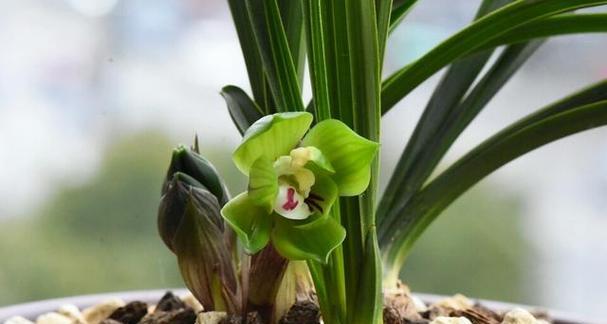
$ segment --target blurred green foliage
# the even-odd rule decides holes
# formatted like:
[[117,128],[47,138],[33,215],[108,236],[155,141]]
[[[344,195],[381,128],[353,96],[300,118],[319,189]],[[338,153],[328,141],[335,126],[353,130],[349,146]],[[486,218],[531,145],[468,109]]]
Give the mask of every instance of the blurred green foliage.
[[165,136],[154,132],[147,132],[119,141],[109,147],[98,173],[87,183],[81,186],[58,188],[56,196],[37,212],[21,221],[14,220],[0,227],[0,257],[3,261],[0,268],[0,303],[5,304],[50,297],[107,291],[172,286],[181,285],[174,258],[157,237],[156,224],[156,210],[162,180],[170,155],[172,145]]
[[[109,147],[97,174],[85,184],[76,187],[59,186],[55,196],[37,212],[25,218],[0,221],[0,305],[54,297],[112,291],[183,286],[174,257],[160,240],[156,228],[156,213],[162,180],[169,162],[171,149],[175,146],[165,135],[152,131],[128,137],[123,137]],[[484,185],[465,196],[434,224],[418,244],[405,270],[404,277],[414,290],[437,293],[451,293],[460,292],[472,296],[510,300],[525,300],[524,277],[528,248],[522,243],[518,208],[515,200],[497,196],[496,190],[488,185]],[[240,192],[244,181],[231,162],[229,148],[202,148],[203,154],[217,166],[234,192]]]
[[526,281],[529,277],[524,274],[530,269],[530,260],[532,256],[532,249],[523,236],[523,227],[520,207],[516,197],[507,196],[489,183],[484,182],[468,192],[446,210],[418,241],[401,275],[413,291],[444,294],[460,293],[470,297],[516,302],[533,302],[533,292],[526,289],[531,286]]

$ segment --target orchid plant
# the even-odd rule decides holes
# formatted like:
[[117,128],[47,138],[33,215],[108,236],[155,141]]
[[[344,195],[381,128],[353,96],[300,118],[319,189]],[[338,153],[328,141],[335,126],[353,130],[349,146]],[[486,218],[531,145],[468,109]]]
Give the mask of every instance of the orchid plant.
[[[402,266],[417,239],[440,213],[469,188],[501,166],[534,149],[568,135],[607,124],[607,81],[603,80],[543,108],[496,133],[433,178],[433,174],[451,145],[523,64],[550,36],[607,31],[607,13],[574,13],[577,9],[607,4],[598,0],[483,0],[472,23],[408,65],[381,80],[384,52],[390,33],[401,24],[417,0],[228,0],[249,76],[251,95],[237,86],[227,86],[222,90],[231,118],[244,139],[232,154],[235,165],[248,179],[248,190],[232,198],[214,167],[199,154],[197,142],[190,148],[182,146],[175,149],[164,183],[158,217],[159,231],[164,242],[176,256],[186,284],[207,310],[221,310],[241,316],[256,310],[266,322],[276,322],[304,292],[319,305],[325,323],[380,323],[382,319],[382,289],[395,287]],[[400,158],[380,201],[378,195],[380,119],[420,84],[445,67],[444,72]],[[306,60],[313,97],[306,105],[301,93]]]

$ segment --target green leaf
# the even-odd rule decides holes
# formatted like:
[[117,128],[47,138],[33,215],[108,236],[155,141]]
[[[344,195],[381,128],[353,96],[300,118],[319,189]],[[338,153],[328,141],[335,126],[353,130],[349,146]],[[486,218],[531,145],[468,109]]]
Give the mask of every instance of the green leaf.
[[[343,50],[349,53],[348,67],[349,73],[345,74],[350,78],[345,80],[350,86],[342,95],[351,97],[349,105],[340,107],[340,115],[333,115],[350,127],[358,134],[371,141],[379,142],[381,111],[380,107],[381,67],[382,60],[377,27],[378,23],[374,0],[356,0],[354,1],[345,1],[347,48],[339,48],[337,59],[338,65],[345,60],[347,56],[341,56]],[[347,309],[358,307],[356,303],[363,295],[378,298],[381,294],[381,290],[365,291],[360,290],[359,284],[363,263],[375,261],[365,259],[365,233],[375,230],[375,212],[379,173],[379,165],[376,157],[369,160],[369,179],[367,188],[360,197],[342,198],[340,203],[341,221],[348,233],[344,247],[344,266],[347,270],[345,279],[346,285],[346,291]],[[344,322],[349,323],[356,323],[350,312]],[[361,178],[352,180],[359,180],[363,184],[367,173],[360,173]],[[337,172],[340,172],[337,164],[332,162]],[[356,194],[359,190],[352,190],[351,194]],[[347,98],[342,103],[348,102]]]
[[432,221],[453,201],[480,180],[503,165],[536,148],[569,135],[589,129],[607,124],[607,80],[593,86],[539,111],[515,123],[484,142],[463,157],[432,181],[412,198],[410,203],[400,205],[394,208],[401,216],[393,226],[398,229],[391,237],[392,244],[386,250],[389,276],[396,277],[412,245]]
[[[429,142],[435,139],[439,131],[445,127],[446,121],[449,117],[456,110],[458,105],[491,56],[492,51],[485,51],[453,63],[442,77],[434,91],[402,153],[391,177],[378,207],[378,219],[380,227],[384,221],[384,217],[396,200],[403,200],[405,196],[414,192],[423,184],[422,174],[418,172],[417,168],[426,166],[418,163],[420,158],[428,149]],[[414,183],[411,178],[417,178]]]
[[272,93],[279,112],[292,111],[303,111],[304,107],[300,94],[301,89],[298,83],[298,77],[292,54],[291,54],[285,30],[281,19],[279,6],[276,0],[246,0],[247,8],[254,33],[255,39],[258,45],[261,56],[261,60]]
[[[400,157],[381,200],[378,206],[377,216],[379,227],[380,238],[388,237],[383,233],[389,230],[395,216],[388,215],[395,203],[405,201],[422,186],[427,178],[435,168],[438,161],[434,164],[424,160],[436,150],[435,143],[441,140],[445,135],[443,131],[450,126],[450,120],[455,119],[457,115],[462,114],[459,104],[492,55],[493,50],[487,50],[459,60],[453,63],[442,77],[438,85],[435,89],[403,152]],[[492,11],[509,2],[509,0],[483,0],[474,19],[478,19]]]
[[334,167],[335,173],[332,177],[339,189],[340,196],[353,196],[358,195],[365,191],[369,184],[371,169],[371,164],[377,153],[379,145],[358,135],[342,122],[334,119],[330,119],[321,122],[311,129],[309,133],[304,137],[302,144],[305,146],[313,146],[319,149]]
[[346,233],[343,227],[329,216],[322,216],[312,222],[300,224],[302,222],[288,220],[280,216],[275,216],[276,221],[271,235],[273,244],[279,253],[290,260],[312,260],[323,263],[326,263],[331,252],[343,242]]
[[[365,255],[361,277],[359,290],[362,292],[375,291],[382,291],[382,262],[380,256],[380,252],[375,231],[369,231],[366,236],[365,241]],[[383,295],[379,294],[372,294],[360,293],[356,304],[360,306],[353,310],[352,318],[356,318],[356,323],[380,323],[383,318],[383,311],[384,304]]]
[[386,45],[389,32],[390,21],[390,17],[392,12],[393,0],[376,0],[376,11],[377,30],[378,54],[380,71],[383,65],[384,55]]
[[[440,129],[423,148],[418,159],[412,167],[408,175],[401,180],[401,186],[394,190],[395,186],[388,186],[384,195],[384,201],[380,204],[381,208],[378,212],[379,226],[379,236],[382,247],[389,244],[392,234],[396,229],[397,225],[395,225],[400,214],[395,206],[409,200],[421,187],[427,180],[445,154],[459,136],[510,78],[539,47],[543,42],[538,41],[528,44],[521,44],[510,46],[503,51],[491,68],[475,86],[467,97],[453,110],[455,111]],[[398,165],[395,172],[402,172]]]
[[247,253],[252,254],[256,253],[266,246],[269,240],[272,223],[272,216],[263,208],[258,206],[249,198],[247,193],[245,192],[230,200],[221,210],[221,214],[237,235],[244,247]]
[[278,0],[281,18],[285,30],[285,34],[294,63],[299,84],[303,84],[303,80],[305,63],[305,57],[306,51],[304,37],[303,10],[301,1],[285,0]]
[[418,0],[395,0],[393,4],[393,8],[391,11],[389,30],[390,33],[395,29],[411,10]]
[[232,313],[240,313],[242,306],[240,298],[237,277],[231,262],[231,256],[224,240],[224,232],[217,200],[210,192],[194,188],[189,189],[181,188],[188,197],[180,223],[173,239],[173,245],[183,279],[189,289],[207,310],[223,310]]
[[173,150],[173,152],[169,168],[166,175],[165,181],[161,192],[165,192],[169,183],[172,179],[174,174],[178,172],[183,173],[193,178],[200,183],[207,189],[216,196],[221,206],[229,200],[229,194],[225,185],[214,166],[208,161],[191,149],[182,145]]
[[449,38],[413,63],[399,70],[388,78],[384,83],[382,89],[382,113],[385,113],[420,84],[442,68],[456,59],[471,53],[511,30],[527,23],[561,13],[581,8],[607,4],[607,1],[591,0],[572,0],[568,1],[556,0],[526,1],[519,0],[494,12],[475,22]]
[[264,157],[274,162],[279,156],[285,155],[289,155],[290,151],[295,148],[312,123],[313,118],[311,114],[306,112],[294,112],[290,113],[279,113],[263,117],[251,126],[244,135],[243,141],[233,154],[233,159],[238,169],[246,175],[248,175],[251,165],[259,158]]
[[273,209],[274,201],[278,192],[278,177],[274,169],[272,161],[264,157],[261,157],[255,161],[251,168],[249,176],[248,193],[249,199],[256,205],[265,209],[269,215]]
[[230,116],[235,125],[241,134],[242,136],[245,132],[254,122],[263,117],[263,113],[260,109],[249,97],[243,90],[235,86],[230,86],[223,87],[221,93],[225,100]]
[[267,84],[263,69],[259,48],[256,42],[246,4],[246,0],[228,0],[228,2],[239,40],[246,66],[251,87],[255,100],[261,107],[265,115],[271,112],[270,107],[272,100]]
[[483,48],[489,48],[505,44],[513,44],[528,41],[534,39],[571,34],[588,33],[600,33],[607,32],[607,14],[602,13],[596,14],[565,14],[553,17],[546,18],[528,23],[514,29],[494,39],[490,42],[483,46]]
[[306,199],[306,203],[310,206],[311,204],[311,209],[324,215],[328,214],[330,210],[338,196],[338,190],[336,185],[329,177],[320,174],[316,174],[315,184],[312,186],[309,197]]
[[314,110],[317,122],[331,117],[331,91],[329,85],[329,62],[326,57],[329,38],[331,37],[331,27],[327,18],[325,19],[327,9],[326,4],[321,0],[303,0],[307,35],[306,36],[308,52],[310,77],[314,100]]

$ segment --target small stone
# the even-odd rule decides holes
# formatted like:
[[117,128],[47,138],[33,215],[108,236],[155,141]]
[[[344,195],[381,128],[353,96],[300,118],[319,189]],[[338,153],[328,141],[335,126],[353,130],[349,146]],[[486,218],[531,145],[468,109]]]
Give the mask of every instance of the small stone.
[[503,321],[503,316],[489,308],[477,303],[472,309],[477,313],[481,314],[486,317],[494,319],[497,323],[501,323],[502,319]]
[[425,303],[418,297],[413,295],[409,295],[410,298],[417,312],[423,312],[427,310],[428,309]]
[[88,324],[99,324],[103,320],[109,317],[116,309],[125,305],[124,301],[120,299],[111,299],[85,309],[81,312],[84,318]]
[[55,312],[51,312],[38,316],[38,317],[36,321],[36,324],[71,324],[72,320],[69,318],[65,316]]
[[442,300],[434,304],[433,306],[445,308],[450,308],[454,310],[462,310],[470,308],[474,306],[474,303],[469,299],[463,295],[457,294],[453,296]]
[[196,315],[192,309],[188,307],[182,309],[166,312],[159,311],[154,313],[149,314],[144,317],[139,324],[194,324],[196,321]]
[[319,306],[312,302],[307,300],[303,301],[297,301],[281,319],[280,318],[279,324],[316,324],[320,323],[320,311]]
[[383,320],[384,324],[402,324],[403,322],[402,318],[401,317],[396,309],[392,307],[384,307],[383,312]]
[[394,289],[390,292],[385,294],[384,301],[385,308],[384,311],[384,317],[387,317],[392,320],[397,318],[403,321],[407,320],[409,321],[420,320],[421,318],[419,311],[412,300],[411,295],[407,287],[403,285],[401,285]]
[[503,319],[502,324],[537,324],[537,320],[531,313],[526,310],[519,308],[515,308],[505,314]]
[[169,291],[162,297],[156,306],[154,312],[159,311],[171,311],[185,308],[187,307],[186,303],[177,297]]
[[469,320],[465,317],[448,317],[440,316],[436,318],[429,324],[472,324],[470,320]]
[[72,324],[85,324],[86,322],[83,316],[78,307],[72,304],[66,304],[58,308],[57,313],[67,317],[72,320]]
[[192,294],[189,293],[184,296],[181,299],[185,304],[193,309],[195,313],[199,313],[203,311],[204,309],[202,305]]
[[147,304],[139,301],[135,301],[129,303],[122,307],[116,309],[112,313],[108,318],[118,321],[124,324],[137,324],[147,313]]
[[33,324],[35,323],[23,317],[19,316],[13,316],[4,321],[4,324]]
[[219,324],[223,319],[227,317],[227,316],[226,312],[210,311],[208,312],[203,312],[198,314],[196,321],[197,324]]
[[460,316],[468,318],[472,323],[477,324],[500,324],[500,321],[491,316],[489,316],[479,311],[474,308],[463,310],[458,310],[452,311],[449,315],[452,317],[460,317]]

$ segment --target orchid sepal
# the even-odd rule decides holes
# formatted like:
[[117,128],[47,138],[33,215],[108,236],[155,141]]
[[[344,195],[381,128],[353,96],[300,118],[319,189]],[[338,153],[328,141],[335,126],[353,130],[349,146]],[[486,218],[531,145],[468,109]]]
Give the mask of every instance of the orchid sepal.
[[364,192],[368,186],[370,179],[370,166],[377,153],[380,145],[357,134],[341,121],[332,119],[328,119],[319,123],[315,126],[307,133],[302,142],[302,146],[313,146],[320,150],[335,169],[335,173],[331,177],[338,187],[340,196],[355,196]]
[[263,117],[254,123],[244,134],[243,141],[233,154],[233,159],[238,169],[246,175],[249,175],[250,168],[258,158],[264,157],[272,161],[283,155],[288,155],[291,150],[297,146],[301,139],[308,130],[312,122],[313,117],[310,113],[304,112],[289,112],[287,113],[279,113]]
[[253,203],[249,197],[247,192],[244,192],[232,199],[222,208],[221,213],[222,216],[235,232],[242,243],[244,248],[247,253],[252,254],[256,253],[266,246],[269,241],[272,224],[272,219],[266,209]]

